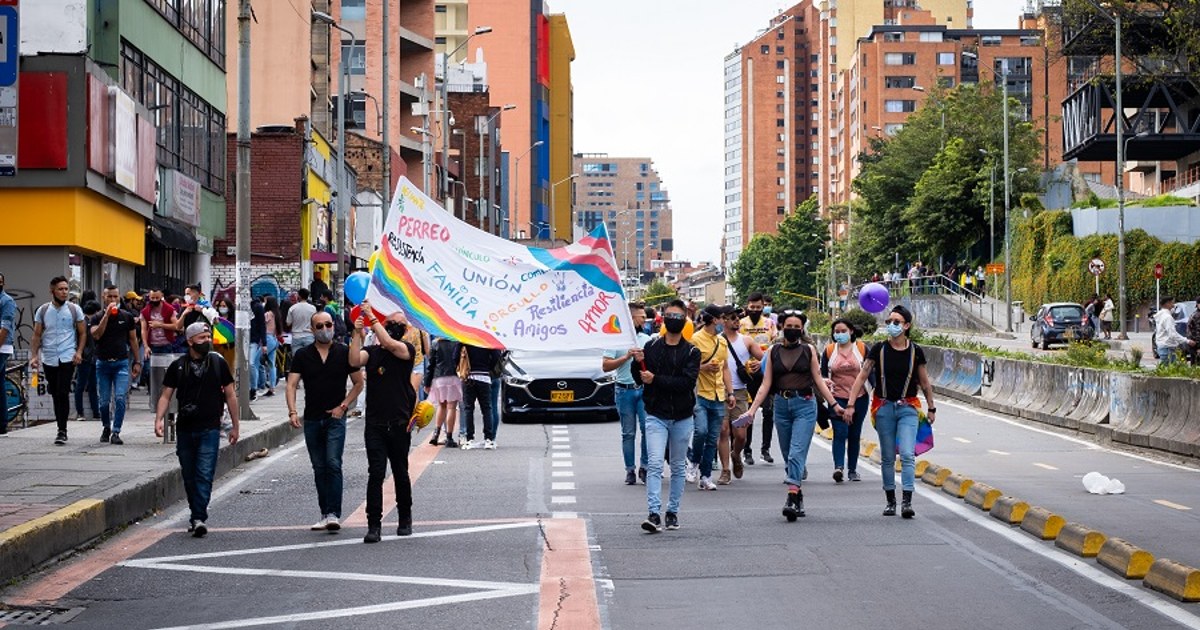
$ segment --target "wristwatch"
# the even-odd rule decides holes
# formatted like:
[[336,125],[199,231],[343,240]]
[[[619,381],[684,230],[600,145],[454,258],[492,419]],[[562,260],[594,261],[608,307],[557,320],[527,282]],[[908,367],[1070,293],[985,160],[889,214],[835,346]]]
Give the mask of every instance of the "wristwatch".
[[936,407],[932,407],[928,409],[928,413],[934,413],[937,411]]

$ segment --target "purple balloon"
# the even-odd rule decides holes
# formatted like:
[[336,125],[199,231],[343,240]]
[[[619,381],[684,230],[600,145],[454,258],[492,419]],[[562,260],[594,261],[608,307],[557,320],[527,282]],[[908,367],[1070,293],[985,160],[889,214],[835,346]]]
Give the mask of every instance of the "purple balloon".
[[888,306],[890,298],[888,289],[879,283],[868,283],[861,288],[858,296],[859,304],[865,311],[872,313],[877,313],[882,311]]

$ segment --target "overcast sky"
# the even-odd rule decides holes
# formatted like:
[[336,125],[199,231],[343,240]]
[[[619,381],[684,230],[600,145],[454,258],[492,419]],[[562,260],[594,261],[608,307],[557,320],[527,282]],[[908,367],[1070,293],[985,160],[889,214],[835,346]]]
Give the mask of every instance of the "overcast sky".
[[[749,39],[790,3],[768,0],[549,0],[551,12],[567,14],[577,56],[572,68],[575,99],[575,152],[607,153],[617,157],[651,157],[671,196],[674,213],[675,259],[718,262],[723,225],[723,58]],[[976,0],[974,25],[978,28],[1014,28],[1025,0]]]

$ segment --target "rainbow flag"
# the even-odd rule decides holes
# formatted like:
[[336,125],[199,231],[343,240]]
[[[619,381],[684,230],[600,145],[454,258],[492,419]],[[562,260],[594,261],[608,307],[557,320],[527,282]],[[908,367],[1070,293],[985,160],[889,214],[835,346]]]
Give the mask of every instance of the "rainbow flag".
[[225,345],[234,343],[235,339],[235,328],[233,323],[229,320],[225,318],[219,318],[212,324],[212,333],[214,345]]

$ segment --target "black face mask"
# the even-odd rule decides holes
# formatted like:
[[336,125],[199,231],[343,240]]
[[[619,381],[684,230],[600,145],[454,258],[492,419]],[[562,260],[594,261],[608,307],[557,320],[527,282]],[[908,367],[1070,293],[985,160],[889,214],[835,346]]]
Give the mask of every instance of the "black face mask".
[[402,340],[407,330],[407,326],[404,324],[392,322],[392,323],[387,324],[385,328],[389,336],[394,340]]
[[762,316],[763,312],[760,310],[748,310],[747,314],[753,324],[756,325],[758,324]]
[[794,343],[800,340],[803,331],[800,329],[791,328],[793,329],[784,329],[783,332],[784,339],[790,343]]
[[152,308],[157,308],[162,304],[161,300],[151,300],[150,299],[149,304]]
[[679,334],[684,330],[686,323],[686,319],[664,319],[664,325],[668,333],[675,334]]
[[192,345],[193,350],[198,354],[202,356],[207,356],[212,350],[212,342],[205,342],[203,343],[197,343]]

